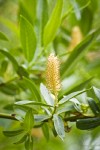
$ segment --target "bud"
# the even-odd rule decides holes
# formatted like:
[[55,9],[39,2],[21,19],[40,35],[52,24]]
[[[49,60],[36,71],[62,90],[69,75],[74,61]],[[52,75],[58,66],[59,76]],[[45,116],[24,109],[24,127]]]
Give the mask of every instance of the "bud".
[[55,95],[56,98],[58,94],[58,92],[59,92],[61,88],[60,77],[60,71],[59,70],[60,64],[58,59],[57,56],[53,55],[55,54],[50,54],[50,57],[49,55],[47,63],[46,76],[46,80],[48,89],[52,92],[51,93]]

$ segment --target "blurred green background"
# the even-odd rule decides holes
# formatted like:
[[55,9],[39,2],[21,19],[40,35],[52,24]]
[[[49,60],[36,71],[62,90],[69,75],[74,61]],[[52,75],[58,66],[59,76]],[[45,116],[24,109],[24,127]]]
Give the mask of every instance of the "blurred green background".
[[[49,54],[52,48],[59,57],[63,63],[68,56],[73,50],[76,45],[80,43],[80,41],[86,37],[88,33],[100,27],[100,0],[64,0],[62,17],[62,21],[61,25],[56,34],[51,46],[52,47],[48,53]],[[28,19],[30,23],[34,25],[35,31],[37,35],[38,43],[39,45],[39,35],[38,31],[40,27],[41,18],[42,8],[47,9],[41,5],[44,0],[33,0],[34,6],[30,5],[32,0],[0,0],[0,31],[4,33],[8,37],[9,41],[0,40],[0,49],[9,49],[10,53],[14,56],[19,63],[23,65],[25,61],[22,50],[19,38],[19,18],[20,14],[24,15]],[[89,87],[93,85],[100,88],[100,34],[90,46],[88,51],[86,51],[83,57],[79,59],[75,65],[62,81],[62,86],[63,92],[67,94],[71,92],[71,91],[80,90],[85,87]],[[89,131],[81,131],[76,128],[75,125],[70,123],[72,130],[68,133],[66,133],[66,137],[64,141],[61,141],[58,137],[54,138],[51,133],[50,141],[48,141],[40,134],[42,133],[37,131],[38,136],[35,137],[34,142],[34,150],[42,150],[40,149],[49,150],[81,150],[100,150],[100,135],[99,131],[100,127]],[[10,113],[13,111],[12,106],[13,102],[17,99],[22,99],[28,97],[26,93],[20,90],[16,87],[9,85],[9,81],[16,77],[14,70],[12,68],[11,62],[7,59],[0,53],[0,111]],[[23,144],[18,146],[13,144],[18,138],[13,138],[15,139],[5,137],[1,132],[5,129],[13,129],[17,127],[18,123],[9,120],[1,119],[0,117],[0,150],[18,150],[16,149],[24,150]],[[36,83],[39,83],[43,80],[44,74],[43,74],[39,82],[37,77],[39,76],[39,72],[42,72],[46,69],[44,64],[45,60],[44,59],[42,65],[33,67],[29,72],[31,76],[32,76]],[[56,0],[52,1],[53,0],[47,0],[48,8],[48,14],[44,13],[45,18],[50,16],[55,4]],[[2,89],[2,83],[6,83],[4,82],[8,82],[8,86],[6,89]],[[79,100],[86,102],[84,93]],[[93,78],[88,84],[88,80],[93,77]],[[35,72],[35,77],[31,75]],[[15,81],[13,85],[16,85]]]

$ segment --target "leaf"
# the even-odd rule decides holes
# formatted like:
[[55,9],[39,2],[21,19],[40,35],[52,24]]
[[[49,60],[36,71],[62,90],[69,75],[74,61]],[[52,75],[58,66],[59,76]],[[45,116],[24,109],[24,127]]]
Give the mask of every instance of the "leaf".
[[91,109],[95,115],[96,115],[100,114],[100,110],[98,106],[95,101],[91,98],[87,97],[89,98],[87,99]]
[[40,88],[41,93],[44,99],[48,105],[54,106],[54,101],[50,94],[50,93],[46,87],[45,88],[44,84],[41,83]]
[[4,55],[11,61],[13,66],[16,72],[18,69],[18,64],[15,58],[8,52],[4,50],[1,50],[0,48],[0,52]]
[[54,126],[57,133],[59,137],[63,140],[63,139],[65,136],[64,128],[64,124],[62,118],[59,116],[55,114],[53,116]]
[[23,76],[28,77],[29,75],[27,71],[24,67],[20,66],[19,66],[17,71],[18,75],[22,77]]
[[49,132],[48,125],[46,123],[42,125],[42,130],[44,135],[47,140],[49,140]]
[[26,100],[21,100],[23,101],[19,101],[14,104],[17,105],[26,105],[24,106],[31,105],[37,105],[49,107],[53,107],[50,105],[49,105],[39,102],[32,101]]
[[100,117],[95,117],[97,118],[91,118],[83,119],[79,119],[76,121],[76,125],[78,129],[84,130],[88,130],[96,127],[100,125]]
[[24,120],[24,126],[25,130],[29,131],[33,128],[34,124],[34,119],[32,111],[32,109],[29,109],[26,114]]
[[100,101],[100,89],[96,88],[97,87],[93,87],[94,92],[99,101]]
[[3,131],[3,134],[8,137],[16,136],[24,132],[24,130],[20,129],[21,130],[11,131]]
[[50,118],[50,116],[46,115],[41,115],[43,114],[39,115],[34,115],[34,118],[35,122],[41,122]]
[[[39,7],[38,12],[39,24],[39,28],[38,26],[39,30],[39,36],[40,46],[43,46],[43,34],[44,26],[46,25],[48,18],[48,4],[47,0],[39,0],[38,3]],[[39,42],[38,41],[38,43],[39,43]]]
[[20,18],[20,36],[21,42],[23,49],[24,54],[26,58],[29,62],[32,61],[33,57],[35,53],[36,47],[36,37],[32,26],[22,15]]
[[23,81],[24,81],[27,88],[28,89],[32,92],[33,98],[35,98],[36,101],[41,101],[41,98],[38,90],[36,85],[35,85],[33,81],[25,77],[24,76]]
[[71,71],[74,66],[75,68],[75,65],[79,60],[80,59],[82,58],[84,51],[86,51],[89,47],[96,37],[99,31],[99,29],[95,31],[87,36],[81,43],[76,46],[68,58],[66,62],[65,61],[63,68],[62,66],[61,74],[63,79],[66,75],[68,75],[70,71]]
[[25,149],[28,150],[33,150],[33,137],[31,136],[29,136],[27,140],[25,142]]
[[66,102],[72,98],[73,98],[87,91],[88,90],[84,90],[80,91],[74,92],[66,96],[63,97],[65,98],[62,98],[59,102],[59,104],[62,104]]
[[56,2],[56,6],[55,6],[53,11],[44,29],[43,39],[44,47],[46,47],[54,38],[58,28],[59,28],[61,20],[61,16],[63,3],[63,0],[57,0]]
[[26,18],[31,24],[34,24],[36,17],[36,12],[37,0],[28,0],[30,1],[24,0],[20,0],[20,14]]
[[24,142],[25,142],[26,138],[27,138],[27,134],[25,134],[20,140],[14,143],[15,144],[20,144]]
[[6,35],[0,31],[0,40],[8,41],[8,39]]

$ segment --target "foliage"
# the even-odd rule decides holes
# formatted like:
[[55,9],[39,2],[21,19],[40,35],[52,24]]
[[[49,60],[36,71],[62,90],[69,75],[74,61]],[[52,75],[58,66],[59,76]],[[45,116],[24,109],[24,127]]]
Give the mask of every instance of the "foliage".
[[[91,130],[100,126],[100,75],[100,55],[99,46],[100,35],[99,37],[100,30],[98,21],[100,16],[96,15],[100,8],[98,0],[87,0],[81,1],[71,0],[58,0],[54,1],[50,0],[20,0],[19,3],[17,1],[11,3],[7,1],[8,5],[14,5],[18,9],[16,15],[18,18],[14,20],[11,18],[7,19],[7,14],[4,12],[0,17],[0,96],[1,105],[0,110],[1,125],[3,128],[3,134],[8,137],[11,137],[12,143],[16,144],[16,149],[18,144],[24,143],[25,149],[30,150],[36,148],[35,143],[38,143],[37,139],[39,139],[42,146],[43,142],[41,139],[43,135],[48,140],[52,141],[54,137],[60,137],[63,141],[66,137],[66,133],[70,134],[70,132],[74,123],[76,124],[77,132],[81,132],[78,130]],[[60,66],[61,84],[62,85],[61,89],[57,95],[51,92],[46,83],[46,74],[45,76],[48,56],[52,53],[57,55],[61,64]],[[1,1],[1,10],[8,6]],[[42,147],[38,145],[38,150]],[[61,143],[54,139],[58,144]],[[38,135],[35,135],[36,129]],[[40,134],[42,129],[42,135]],[[49,74],[51,74],[50,70]]]

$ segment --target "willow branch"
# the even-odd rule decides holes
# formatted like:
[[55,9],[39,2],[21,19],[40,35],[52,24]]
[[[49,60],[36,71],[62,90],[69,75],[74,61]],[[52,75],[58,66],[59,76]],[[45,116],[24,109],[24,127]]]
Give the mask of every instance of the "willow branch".
[[0,113],[0,118],[8,119],[13,120],[19,121],[14,117],[17,115],[13,114],[10,114]]

